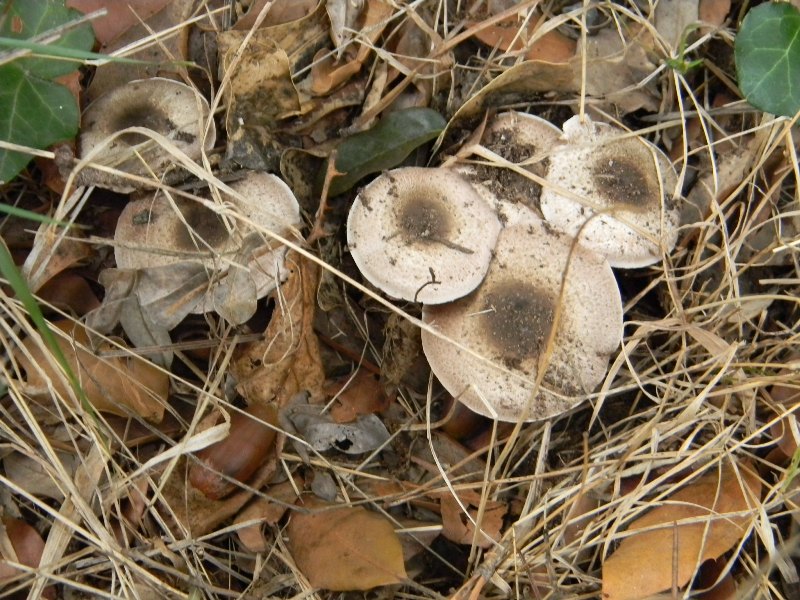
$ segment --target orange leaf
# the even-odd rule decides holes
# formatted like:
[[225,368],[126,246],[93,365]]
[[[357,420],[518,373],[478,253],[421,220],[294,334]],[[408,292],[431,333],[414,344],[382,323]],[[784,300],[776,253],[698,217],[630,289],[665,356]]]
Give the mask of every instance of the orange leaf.
[[381,516],[360,507],[339,507],[319,501],[305,502],[310,512],[293,514],[287,528],[290,551],[298,567],[314,587],[337,591],[366,590],[379,586],[401,583],[407,579],[404,565],[402,545],[391,523]]
[[[168,375],[149,362],[139,357],[101,357],[90,351],[88,334],[84,327],[72,321],[64,320],[51,325],[66,333],[68,338],[56,336],[58,344],[72,370],[76,375],[90,403],[99,411],[124,416],[135,414],[153,422],[160,422],[163,417],[169,386]],[[26,370],[27,390],[32,396],[51,397],[46,379],[50,380],[61,398],[70,398],[70,389],[55,362],[38,338],[27,338],[23,343],[26,353],[19,350],[15,353],[17,361]]]
[[386,410],[390,403],[380,382],[377,377],[362,368],[354,377],[328,382],[324,390],[326,396],[335,398],[330,409],[331,416],[336,423],[347,423],[355,421],[359,416],[377,413]]
[[702,476],[673,494],[660,505],[636,520],[629,526],[628,531],[647,530],[625,538],[603,565],[603,598],[607,600],[632,600],[649,596],[670,588],[675,584],[682,587],[690,581],[704,561],[717,558],[738,543],[748,531],[748,525],[752,519],[751,512],[760,495],[761,482],[757,474],[747,466],[739,466],[738,475],[731,466]]
[[[459,494],[461,501],[467,509],[471,518],[467,518],[458,502],[448,491],[440,495],[443,526],[442,534],[448,539],[459,544],[473,544],[482,548],[488,548],[500,539],[504,516],[507,511],[507,507],[504,503],[496,501],[486,501],[482,513],[478,510],[482,500],[480,494],[467,490],[460,490]],[[479,514],[481,517],[480,524],[480,532],[476,535],[475,526],[472,521],[478,522]]]
[[234,359],[232,366],[239,383],[238,390],[250,403],[263,404],[277,399],[277,405],[284,406],[298,391],[308,390],[313,398],[320,397],[324,374],[319,353],[319,343],[313,329],[319,269],[314,263],[293,252],[288,252],[286,259],[286,265],[290,272],[287,280],[274,294],[278,305],[267,328],[264,342],[250,344]]

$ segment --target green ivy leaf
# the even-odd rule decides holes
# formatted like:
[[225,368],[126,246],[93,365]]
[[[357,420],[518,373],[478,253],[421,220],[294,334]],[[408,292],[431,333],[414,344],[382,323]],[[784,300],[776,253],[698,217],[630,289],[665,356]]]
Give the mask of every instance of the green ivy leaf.
[[409,108],[388,114],[372,129],[354,135],[342,141],[337,148],[335,167],[338,172],[344,174],[334,178],[330,184],[329,195],[334,196],[342,193],[353,187],[358,181],[369,174],[379,172],[399,165],[414,149],[438,136],[446,125],[445,119],[437,112],[428,108]]
[[[67,88],[51,80],[76,70],[76,63],[42,56],[30,56],[4,63],[0,68],[0,140],[39,149],[43,149],[59,141],[70,139],[76,135],[79,122],[79,111],[76,100]],[[25,40],[58,28],[80,17],[81,13],[66,8],[63,0],[0,0],[0,37]],[[55,47],[87,50],[91,49],[94,39],[90,26],[85,24],[66,32],[51,44]],[[30,160],[30,155],[0,149],[0,183],[5,183],[18,174]]]
[[735,41],[735,59],[739,86],[746,99],[756,108],[777,115],[794,116],[800,108],[800,11],[787,2],[763,4],[751,9],[745,17]]

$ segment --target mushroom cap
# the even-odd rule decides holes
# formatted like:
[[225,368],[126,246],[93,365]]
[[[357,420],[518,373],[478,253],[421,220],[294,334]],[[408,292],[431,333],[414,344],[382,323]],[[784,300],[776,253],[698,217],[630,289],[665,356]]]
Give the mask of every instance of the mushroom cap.
[[[480,141],[483,146],[510,162],[521,166],[537,176],[544,177],[547,161],[547,155],[552,147],[557,145],[562,133],[555,125],[537,116],[525,113],[511,111],[496,115],[487,126]],[[538,214],[541,187],[537,182],[507,168],[478,163],[474,164],[460,164],[454,168],[469,180],[484,197],[492,198],[501,221],[506,226],[526,221],[528,212],[533,211]]]
[[[298,204],[292,192],[284,182],[274,175],[251,171],[245,178],[229,185],[242,199],[222,193],[222,197],[243,220],[232,217],[225,217],[198,202],[174,195],[170,198],[161,190],[127,204],[120,216],[115,234],[115,256],[118,269],[138,269],[159,267],[184,262],[200,263],[208,270],[218,274],[225,273],[240,251],[252,244],[252,235],[261,228],[284,235],[301,224]],[[266,238],[254,249],[248,266],[256,286],[257,297],[262,297],[276,287],[278,281],[284,279],[282,260],[285,248]],[[197,312],[205,312],[208,308],[203,302]],[[255,227],[250,226],[246,221],[251,221]]]
[[[79,155],[83,159],[94,149],[105,142],[111,134],[130,127],[143,127],[164,135],[192,160],[199,160],[203,149],[209,151],[214,145],[216,133],[212,120],[207,136],[202,137],[209,114],[209,103],[192,87],[170,79],[150,78],[127,83],[98,98],[87,107],[82,116],[82,130],[79,140]],[[128,133],[119,136],[105,146],[104,150],[92,160],[137,176],[149,176],[151,171],[160,177],[175,163],[175,159],[162,147],[142,134]],[[81,184],[95,185],[128,194],[140,187],[135,181],[91,168],[81,171]]]
[[347,224],[347,240],[353,258],[365,279],[392,297],[432,304],[447,302],[465,295],[477,287],[485,276],[501,226],[494,211],[465,179],[451,170],[407,167],[385,172],[358,193],[350,211]]
[[[613,267],[636,268],[659,262],[663,252],[671,251],[677,240],[680,215],[679,206],[672,196],[677,184],[677,175],[668,158],[655,146],[638,137],[618,137],[626,132],[606,124],[579,121],[577,116],[564,123],[565,142],[551,152],[546,178],[554,187],[547,186],[543,191],[540,202],[544,218],[556,228],[578,238],[580,243],[604,255]],[[583,202],[559,193],[556,187],[565,189],[587,201]]]
[[[610,355],[617,349],[622,338],[622,304],[614,274],[605,258],[577,244],[569,237],[540,222],[536,225],[508,227],[501,232],[489,272],[480,287],[468,296],[449,304],[423,307],[423,320],[449,340],[422,329],[423,349],[434,373],[448,392],[475,412],[505,421],[538,420],[556,415],[572,408],[599,384],[605,376]],[[546,365],[541,387],[534,389],[539,369]],[[551,353],[546,356],[546,347],[555,324]],[[460,348],[456,344],[468,348],[482,359]],[[562,307],[555,322],[559,300]]]

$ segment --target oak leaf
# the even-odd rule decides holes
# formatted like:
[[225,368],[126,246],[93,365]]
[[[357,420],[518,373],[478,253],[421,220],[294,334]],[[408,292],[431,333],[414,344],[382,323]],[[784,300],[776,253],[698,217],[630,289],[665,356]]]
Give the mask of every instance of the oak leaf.
[[761,490],[761,482],[757,474],[744,464],[735,470],[729,465],[698,478],[665,499],[663,503],[631,523],[627,532],[642,531],[625,538],[603,565],[603,599],[608,600],[632,600],[647,597],[677,585],[682,587],[692,579],[704,561],[717,558],[737,544],[747,533]]
[[367,590],[379,586],[403,583],[407,577],[404,564],[402,545],[391,523],[380,515],[369,511],[362,507],[340,507],[312,499],[304,505],[310,512],[298,512],[293,515],[287,527],[290,551],[297,566],[313,587],[337,591]]

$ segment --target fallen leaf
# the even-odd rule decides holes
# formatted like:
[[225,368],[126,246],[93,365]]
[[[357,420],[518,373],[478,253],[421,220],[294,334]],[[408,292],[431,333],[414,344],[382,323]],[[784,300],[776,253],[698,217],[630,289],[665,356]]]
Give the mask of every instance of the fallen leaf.
[[[52,498],[58,501],[63,501],[64,497],[63,488],[57,485],[57,476],[53,469],[47,467],[40,461],[31,456],[17,452],[13,452],[3,459],[3,467],[5,476],[10,480],[23,487],[28,493],[38,496]],[[77,455],[69,454],[59,454],[58,458],[65,472],[72,474],[76,471],[80,459]]]
[[[225,31],[218,35],[220,79],[230,77],[230,84],[225,87],[227,110],[225,120],[228,135],[227,158],[243,166],[257,170],[278,171],[281,153],[286,147],[297,146],[296,139],[281,131],[280,122],[301,112],[301,101],[291,75],[298,67],[298,63],[309,60],[327,41],[325,24],[327,20],[323,1],[313,11],[303,18],[254,31]],[[242,47],[247,38],[247,48]]]
[[101,303],[85,277],[80,275],[75,272],[63,271],[48,281],[37,293],[39,298],[65,312],[81,317],[99,307]]
[[[38,531],[32,526],[20,519],[5,517],[1,520],[4,531],[0,542],[0,553],[2,557],[0,561],[0,586],[6,585],[6,580],[18,577],[34,579],[35,573],[28,573],[8,563],[12,562],[27,566],[35,570],[39,566],[45,547],[45,543]],[[48,586],[41,596],[49,600],[56,597],[54,586]]]
[[[440,500],[440,505],[443,527],[442,534],[448,539],[458,544],[475,545],[481,548],[491,548],[501,537],[501,531],[504,517],[507,511],[507,506],[503,502],[487,500],[482,501],[479,493],[468,490],[460,490],[458,493],[460,502],[467,510],[469,517],[465,514],[457,499],[448,491],[437,495]],[[475,523],[479,523],[480,529],[476,532]],[[479,508],[483,503],[483,511]]]
[[698,19],[698,10],[699,0],[664,0],[655,5],[654,18],[655,28],[663,40],[673,52],[677,51],[681,42],[687,34],[687,28],[697,23]]
[[[297,477],[294,481],[286,481],[269,487],[265,493],[256,498],[240,511],[234,520],[234,524],[239,538],[243,545],[251,552],[264,552],[268,550],[267,540],[263,530],[263,525],[276,526],[286,513],[290,506],[295,504],[298,499],[297,490],[303,488],[303,481]],[[260,522],[246,526],[242,524],[255,520]]]
[[282,410],[281,423],[289,423],[294,432],[311,447],[319,452],[336,450],[349,454],[360,454],[372,451],[385,445],[391,436],[380,418],[373,414],[361,416],[349,423],[335,423],[329,412],[324,412],[324,405],[306,403],[307,397],[302,393]]
[[314,11],[321,3],[317,0],[256,0],[242,17],[238,19],[232,29],[237,30],[248,30],[252,28],[261,11],[267,3],[271,3],[269,11],[261,23],[261,28],[270,27],[301,19]]
[[85,14],[91,13],[103,9],[107,12],[104,16],[92,19],[91,24],[98,42],[103,45],[108,44],[129,29],[140,24],[142,20],[146,20],[169,4],[172,0],[127,0],[123,3],[116,0],[67,0],[66,6],[80,11]]
[[[700,0],[698,10],[700,20],[704,23],[716,27],[721,27],[725,22],[731,8],[731,0]],[[703,34],[707,33],[709,28],[701,28],[700,33]]]
[[625,114],[644,108],[651,111],[657,111],[659,107],[660,95],[656,77],[647,83],[647,78],[658,68],[650,59],[654,52],[655,41],[645,28],[637,30],[631,26],[624,41],[614,27],[603,28],[598,34],[587,37],[585,49],[579,46],[575,57],[570,63],[575,74],[575,84],[581,81],[581,54],[585,52],[587,61],[586,80],[586,94],[612,103]]
[[367,590],[379,586],[403,583],[407,577],[403,560],[403,548],[391,523],[380,515],[369,511],[362,507],[339,507],[319,501],[310,500],[305,503],[306,512],[294,512],[286,529],[289,549],[297,566],[313,587],[335,591]]
[[[82,325],[68,320],[55,322],[51,326],[65,333],[67,338],[56,335],[56,340],[70,367],[77,377],[90,404],[99,411],[124,416],[137,415],[149,421],[160,422],[163,416],[169,390],[169,375],[138,356],[102,357],[91,350],[88,333]],[[26,373],[26,392],[35,398],[52,402],[52,393],[49,381],[62,399],[71,398],[71,389],[50,353],[38,337],[28,338],[23,342],[24,349],[15,351],[15,358]]]
[[[311,91],[314,95],[325,95],[358,73],[371,52],[372,45],[378,40],[393,11],[392,6],[379,0],[369,0],[362,12],[353,13],[352,9],[353,3],[347,0],[337,3],[336,6],[348,11],[345,20],[353,20],[352,26],[348,22],[349,30],[353,32],[362,31],[365,35],[365,41],[357,45],[358,50],[342,61],[342,57],[331,54],[326,59],[327,49],[320,50],[315,57],[312,68]],[[333,17],[331,31],[337,47],[344,47],[345,37],[349,40],[348,30],[343,28],[338,34],[333,33],[336,29]],[[326,7],[330,16],[333,7],[332,2],[327,2]]]
[[746,535],[761,492],[761,482],[757,474],[747,465],[740,465],[738,469],[728,466],[699,477],[665,499],[662,503],[631,523],[626,532],[643,531],[624,537],[616,550],[603,564],[603,599],[608,600],[631,600],[643,598],[671,588],[674,583],[681,587],[690,581],[704,561],[717,558],[734,546]]
[[[242,489],[219,501],[211,500],[187,483],[185,474],[188,466],[182,458],[172,471],[166,482],[162,482],[158,501],[168,506],[167,511],[190,535],[197,537],[212,532],[221,523],[235,516],[253,497],[253,492],[248,489]],[[248,486],[254,490],[260,490],[277,472],[277,458],[272,454],[265,464],[261,466],[249,481]]]
[[325,385],[325,395],[331,398],[330,415],[336,423],[346,423],[354,421],[357,417],[384,411],[388,408],[389,400],[377,377],[364,369],[360,369],[354,376],[330,382]]
[[527,23],[524,28],[514,15],[508,19],[486,27],[482,26],[475,32],[475,38],[488,46],[499,49],[504,52],[516,52],[525,51],[525,59],[530,60],[540,60],[555,63],[567,62],[574,56],[576,48],[576,42],[555,29],[540,35],[533,42],[529,41],[536,35],[536,31],[544,25],[546,21],[541,15],[534,15]]
[[80,238],[80,230],[65,230],[63,227],[48,223],[42,223],[37,231],[31,251],[22,268],[22,272],[26,279],[31,292],[36,292],[48,281],[63,271],[90,257],[92,253],[91,246]]
[[277,399],[278,406],[284,406],[297,392],[308,390],[313,398],[320,398],[325,377],[319,353],[319,343],[313,328],[319,272],[317,265],[291,250],[285,258],[289,276],[285,283],[274,293],[277,307],[272,316],[263,341],[249,344],[236,354],[232,362],[232,371],[238,381],[237,390],[251,403],[264,404]]

